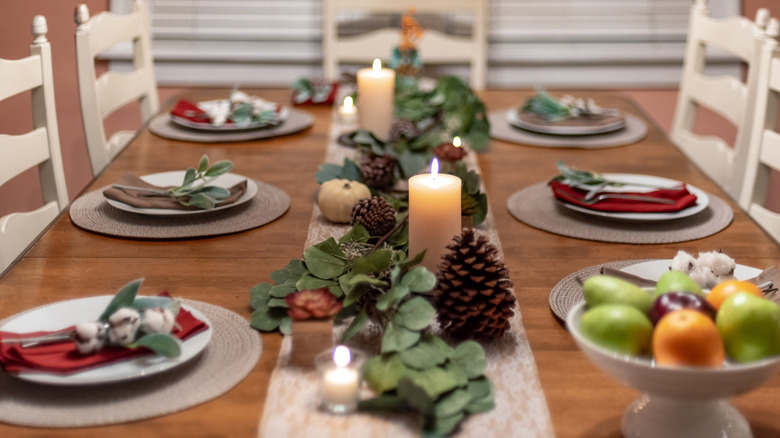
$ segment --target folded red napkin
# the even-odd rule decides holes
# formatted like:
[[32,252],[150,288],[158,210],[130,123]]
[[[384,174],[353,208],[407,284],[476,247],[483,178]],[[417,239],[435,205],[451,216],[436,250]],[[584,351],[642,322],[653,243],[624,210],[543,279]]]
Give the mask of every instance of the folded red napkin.
[[[86,355],[80,354],[71,340],[57,343],[45,344],[36,347],[22,348],[20,344],[0,343],[0,365],[7,372],[41,372],[61,374],[69,374],[109,364],[128,359],[153,354],[146,348],[131,349],[114,346],[106,346],[97,353]],[[174,331],[173,335],[181,340],[185,340],[208,328],[206,323],[198,319],[190,312],[182,308],[177,315],[176,321],[181,328]],[[44,331],[25,333],[0,332],[0,339],[14,339],[34,337],[64,332],[72,330],[73,326],[49,333]]]
[[664,212],[676,212],[696,204],[696,195],[690,193],[684,185],[680,188],[670,189],[660,189],[648,192],[598,192],[602,194],[639,195],[644,196],[669,199],[675,201],[674,204],[666,204],[650,202],[639,200],[633,200],[610,198],[591,204],[582,201],[587,192],[581,189],[575,188],[558,181],[549,181],[554,195],[557,199],[589,209],[608,212],[632,212],[641,213]]
[[[211,123],[211,119],[206,112],[202,110],[195,104],[187,100],[180,99],[171,111],[171,114],[180,118],[197,123]],[[226,121],[226,125],[232,122]]]

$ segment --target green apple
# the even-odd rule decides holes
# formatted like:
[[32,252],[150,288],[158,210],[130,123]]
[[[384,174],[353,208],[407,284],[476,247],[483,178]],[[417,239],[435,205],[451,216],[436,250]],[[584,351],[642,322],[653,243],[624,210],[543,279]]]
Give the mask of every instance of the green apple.
[[653,327],[648,318],[635,307],[624,304],[604,304],[589,309],[582,315],[579,325],[579,329],[585,338],[604,348],[620,353],[632,355],[640,355],[649,349]]
[[700,286],[684,272],[671,270],[664,273],[659,279],[656,285],[655,295],[656,299],[658,296],[667,292],[688,292],[703,296],[705,296]]
[[747,293],[741,292],[733,295],[725,300],[719,309],[716,318],[716,324],[723,338],[726,352],[733,359],[740,362],[749,362],[780,354],[780,305],[772,301]]
[[591,308],[605,304],[626,304],[634,307],[644,314],[647,314],[653,301],[651,294],[639,287],[633,284],[618,278],[602,275],[598,275],[587,278],[583,284],[583,294],[588,307]]

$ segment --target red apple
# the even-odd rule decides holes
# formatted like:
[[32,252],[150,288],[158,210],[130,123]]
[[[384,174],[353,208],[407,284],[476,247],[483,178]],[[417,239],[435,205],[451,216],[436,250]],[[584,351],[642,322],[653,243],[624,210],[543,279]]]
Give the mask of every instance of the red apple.
[[713,320],[715,319],[716,312],[712,305],[707,302],[705,298],[694,293],[686,292],[667,292],[657,297],[653,302],[649,311],[649,318],[654,325],[666,314],[679,309],[689,309],[698,311],[703,313]]

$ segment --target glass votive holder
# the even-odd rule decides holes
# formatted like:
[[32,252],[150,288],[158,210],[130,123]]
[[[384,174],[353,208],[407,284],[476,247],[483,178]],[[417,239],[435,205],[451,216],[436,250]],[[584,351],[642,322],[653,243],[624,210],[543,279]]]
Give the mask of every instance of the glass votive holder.
[[352,412],[356,410],[362,376],[363,366],[367,357],[361,352],[356,350],[351,350],[345,346],[338,346],[334,349],[321,352],[315,359],[315,365],[317,370],[319,383],[319,396],[321,408],[327,412],[341,414]]
[[353,100],[351,96],[347,96],[344,100],[344,103],[338,107],[338,115],[340,123],[346,125],[352,125],[356,124],[358,119],[357,112],[357,107],[353,104]]

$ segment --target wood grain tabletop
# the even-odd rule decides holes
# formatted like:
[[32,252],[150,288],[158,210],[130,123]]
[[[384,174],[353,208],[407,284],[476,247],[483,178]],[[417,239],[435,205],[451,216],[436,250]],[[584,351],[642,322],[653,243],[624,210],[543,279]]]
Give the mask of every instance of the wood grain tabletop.
[[[173,295],[219,305],[250,318],[249,289],[255,284],[270,281],[269,274],[301,255],[318,186],[313,177],[324,156],[331,114],[330,107],[300,107],[315,116],[314,126],[299,133],[267,140],[238,143],[190,143],[164,139],[144,130],[84,192],[108,185],[125,173],[139,175],[193,167],[204,153],[213,161],[227,159],[235,162],[234,172],[278,186],[291,195],[291,209],[278,220],[257,229],[219,237],[170,241],[148,241],[111,238],[74,227],[66,211],[31,250],[0,279],[0,319],[43,304],[87,296],[111,294],[133,278],[146,277],[142,290],[151,293],[166,290]],[[513,218],[506,209],[507,199],[520,188],[546,180],[557,173],[555,165],[559,160],[578,168],[610,172],[647,174],[682,180],[721,197],[729,199],[682,154],[631,100],[618,95],[590,90],[573,94],[592,96],[602,107],[616,107],[640,116],[650,126],[647,138],[633,145],[603,149],[539,148],[494,141],[478,158],[522,315],[556,433],[560,437],[620,437],[620,421],[626,408],[639,394],[614,380],[591,364],[549,309],[548,293],[561,279],[574,271],[603,262],[643,258],[672,258],[679,248],[692,252],[721,249],[741,264],[763,268],[780,263],[780,248],[730,200],[735,220],[727,229],[707,238],[678,244],[640,245],[593,242],[555,235],[529,227]],[[147,420],[111,426],[73,429],[39,429],[0,424],[0,437],[66,436],[71,437],[143,436],[166,437],[256,437],[269,382],[282,340],[279,334],[262,334],[263,353],[259,363],[241,384],[216,399],[185,411]],[[756,437],[780,437],[780,376],[776,376],[760,388],[732,401],[749,421]],[[489,110],[508,108],[521,103],[531,90],[490,90],[480,93]],[[289,90],[245,90],[269,100],[290,103]],[[198,89],[186,94],[192,100],[223,97],[227,90]]]

